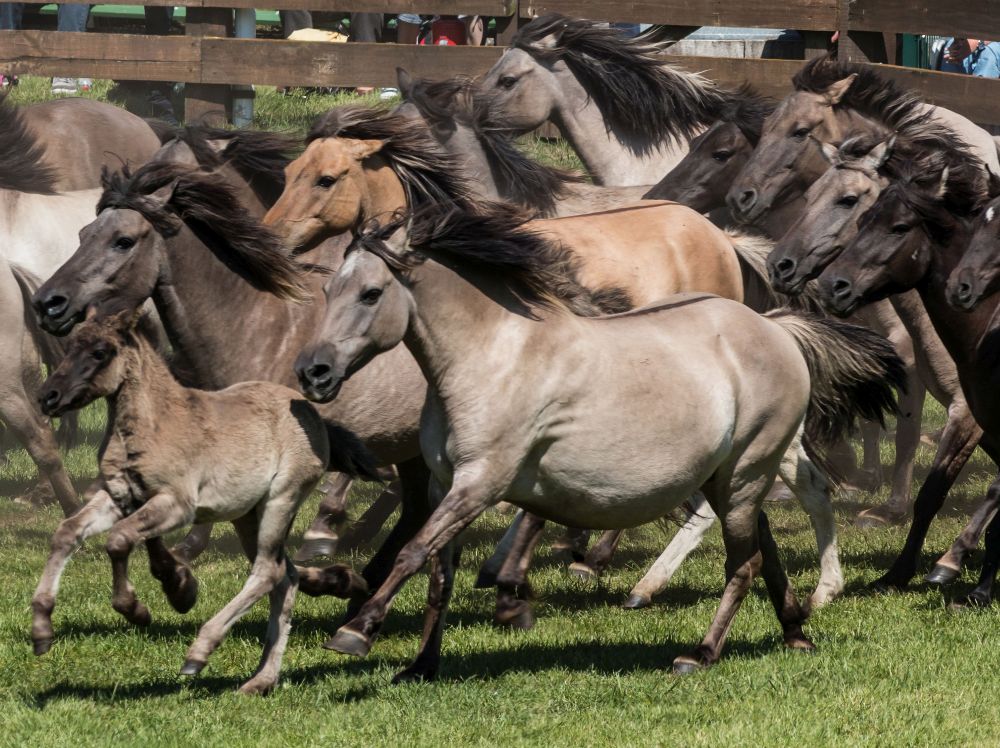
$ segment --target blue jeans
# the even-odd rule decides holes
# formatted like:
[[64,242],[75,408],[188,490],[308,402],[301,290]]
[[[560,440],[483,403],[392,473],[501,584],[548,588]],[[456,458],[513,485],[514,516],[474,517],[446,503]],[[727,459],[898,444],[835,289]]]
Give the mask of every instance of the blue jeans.
[[[62,31],[85,31],[90,8],[90,4],[59,4],[57,14],[57,30]],[[0,30],[16,30],[22,27],[22,19],[23,3],[0,3]]]

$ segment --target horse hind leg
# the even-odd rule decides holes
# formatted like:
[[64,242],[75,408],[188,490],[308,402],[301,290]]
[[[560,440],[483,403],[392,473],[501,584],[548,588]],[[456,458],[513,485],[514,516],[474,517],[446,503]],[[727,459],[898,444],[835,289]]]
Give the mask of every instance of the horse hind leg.
[[757,525],[760,547],[763,560],[762,571],[768,593],[782,628],[785,646],[793,649],[809,651],[814,650],[816,646],[803,634],[802,627],[809,615],[799,603],[782,566],[778,549],[771,532],[767,516],[763,510],[758,513]]
[[531,593],[527,578],[527,572],[534,552],[541,538],[545,523],[544,519],[529,513],[525,515],[511,549],[497,576],[496,582],[497,592],[496,607],[494,620],[497,625],[526,630],[533,627],[535,620],[530,601]]
[[174,610],[182,614],[187,613],[196,604],[199,585],[190,568],[170,552],[161,538],[157,537],[146,541],[151,573],[160,583],[163,591]]
[[347,520],[347,496],[354,479],[341,473],[329,474],[319,490],[324,494],[318,508],[316,516],[303,535],[303,542],[294,557],[297,562],[304,562],[323,556],[332,558],[335,554],[340,537],[340,529]]
[[253,676],[239,688],[240,693],[252,695],[263,695],[269,693],[277,683],[281,665],[291,628],[291,616],[298,584],[298,575],[290,559],[283,552],[281,561],[286,574],[269,593],[270,613],[264,648],[259,666]]
[[213,524],[209,523],[193,525],[183,539],[169,550],[170,554],[186,563],[190,563],[199,557],[207,548],[211,538]]
[[836,598],[843,592],[844,582],[838,551],[835,519],[832,507],[830,484],[826,477],[809,458],[802,444],[800,431],[796,435],[783,456],[779,468],[779,474],[792,491],[809,517],[815,533],[821,570],[819,582],[810,600],[811,606],[818,607]]
[[620,529],[603,531],[597,542],[585,555],[583,561],[574,561],[568,568],[569,572],[581,580],[587,581],[597,578],[605,571],[616,551],[624,532]]
[[701,542],[707,532],[716,520],[716,516],[703,495],[699,492],[692,497],[691,510],[682,526],[663,552],[632,590],[623,607],[630,609],[637,609],[646,607],[651,604],[652,598],[663,590],[682,563]]
[[[1000,563],[1000,513],[996,513],[993,518],[986,532],[985,545],[985,554],[978,584],[973,590],[964,597],[954,603],[954,607],[984,607],[992,603],[992,590]],[[991,485],[989,490],[994,506],[998,503],[998,493],[1000,493],[1000,480]]]

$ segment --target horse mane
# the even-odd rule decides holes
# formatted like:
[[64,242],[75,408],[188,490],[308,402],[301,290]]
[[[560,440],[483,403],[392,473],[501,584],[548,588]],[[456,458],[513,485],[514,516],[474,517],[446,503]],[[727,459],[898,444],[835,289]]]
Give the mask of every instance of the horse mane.
[[261,224],[245,210],[233,189],[216,175],[180,164],[165,162],[150,162],[133,172],[127,166],[113,174],[105,168],[102,173],[103,193],[97,205],[97,214],[109,208],[136,210],[165,237],[176,235],[184,223],[228,264],[247,278],[254,286],[283,298],[300,301],[308,297],[300,279],[301,267],[285,251],[281,240],[271,229]]
[[403,184],[410,209],[418,213],[428,207],[443,204],[453,204],[470,210],[476,201],[474,191],[464,176],[460,160],[444,152],[425,128],[415,127],[410,119],[384,108],[349,105],[332,109],[319,117],[306,136],[306,144],[318,139],[335,137],[363,140],[379,140],[384,142],[379,154],[383,156]]
[[475,114],[475,82],[466,76],[457,76],[443,81],[416,80],[406,95],[406,101],[413,104],[425,120],[436,125],[447,125],[458,122],[473,129],[486,155],[490,170],[501,194],[514,203],[533,210],[541,217],[555,214],[558,200],[566,195],[573,185],[585,182],[585,178],[567,171],[546,165],[526,155],[516,144],[513,137],[502,129],[490,126]]
[[761,95],[748,83],[744,83],[737,89],[723,92],[724,100],[717,113],[717,119],[722,122],[735,125],[754,147],[758,145],[766,118],[775,110],[777,103],[772,99]]
[[7,94],[1,94],[0,99],[0,163],[3,167],[0,171],[0,189],[43,194],[56,194],[57,175],[56,170],[43,162],[45,155],[45,148],[30,131],[19,108],[8,99]]
[[405,254],[394,252],[386,242],[396,231],[410,224],[410,215],[401,214],[383,226],[371,221],[356,236],[346,254],[361,248],[379,256],[392,268],[405,272],[419,265],[429,257],[481,272],[503,283],[525,307],[530,315],[535,308],[568,311],[579,316],[595,316],[627,310],[632,304],[622,289],[603,289],[593,292],[578,281],[579,258],[568,249],[525,226],[526,220],[511,221],[509,210],[502,204],[493,203],[490,209],[469,213],[455,209],[436,215],[430,220],[412,221],[408,242],[411,249]]
[[[213,170],[227,164],[233,166],[248,183],[257,177],[265,178],[279,190],[283,190],[285,183],[285,168],[295,157],[300,149],[300,143],[296,138],[282,133],[244,129],[229,130],[198,124],[177,128],[154,121],[147,121],[158,135],[162,145],[176,139],[188,145],[203,169]],[[226,144],[221,150],[210,141],[220,141]]]
[[557,13],[550,13],[537,18],[521,29],[512,41],[512,45],[549,64],[562,59],[579,79],[604,116],[608,129],[626,137],[686,140],[696,135],[699,127],[713,119],[722,102],[722,94],[714,83],[700,75],[686,72],[671,65],[662,55],[666,45],[622,36],[616,30],[588,20],[572,19]]

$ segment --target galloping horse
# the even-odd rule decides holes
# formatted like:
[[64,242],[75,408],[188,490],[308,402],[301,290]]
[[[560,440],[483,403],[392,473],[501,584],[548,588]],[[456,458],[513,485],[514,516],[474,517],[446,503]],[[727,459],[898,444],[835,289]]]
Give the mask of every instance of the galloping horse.
[[[673,662],[679,673],[715,663],[734,616],[754,577],[762,571],[789,648],[813,649],[800,628],[805,617],[784,574],[761,504],[778,471],[806,491],[813,491],[826,480],[807,458],[801,439],[804,420],[808,439],[835,435],[859,409],[876,418],[893,403],[892,384],[902,375],[898,359],[883,339],[863,329],[784,312],[764,318],[736,302],[704,294],[684,294],[634,312],[591,320],[569,314],[564,301],[587,292],[550,262],[539,263],[538,235],[524,230],[518,242],[479,233],[479,217],[443,217],[448,226],[413,223],[408,244],[398,221],[355,239],[339,272],[328,283],[326,318],[297,366],[305,391],[316,400],[334,398],[350,376],[402,342],[418,360],[429,381],[429,397],[422,416],[421,443],[440,500],[429,522],[399,554],[391,577],[326,646],[348,654],[367,654],[401,585],[433,557],[424,635],[417,660],[396,679],[427,679],[436,676],[444,616],[452,588],[452,540],[489,506],[506,499],[541,517],[576,526],[614,528],[639,525],[659,517],[700,491],[721,519],[727,554],[727,584],[718,613],[700,647]],[[509,561],[500,580],[501,601],[515,607],[518,574]],[[542,526],[538,521],[520,551],[530,553]]]

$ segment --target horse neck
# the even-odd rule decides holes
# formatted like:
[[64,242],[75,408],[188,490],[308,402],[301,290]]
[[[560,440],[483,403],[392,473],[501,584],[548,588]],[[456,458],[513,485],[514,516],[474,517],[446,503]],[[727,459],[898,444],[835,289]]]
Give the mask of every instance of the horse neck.
[[150,343],[140,335],[135,335],[134,345],[126,348],[119,354],[125,357],[123,380],[117,391],[107,399],[112,416],[112,428],[115,434],[124,441],[128,452],[140,451],[130,447],[130,441],[158,432],[158,428],[168,420],[175,419],[186,410],[184,389],[174,378],[166,364]]
[[567,68],[558,73],[562,92],[556,103],[553,120],[564,137],[572,146],[597,184],[609,186],[625,186],[655,184],[679,162],[687,151],[687,142],[681,143],[671,138],[657,138],[653,137],[631,138],[627,141],[609,129],[596,102],[576,76]]
[[461,122],[456,122],[456,126],[462,135],[460,143],[456,139],[458,135],[452,138],[447,147],[448,153],[462,160],[462,168],[471,188],[478,199],[493,200],[505,199],[510,196],[502,194],[486,151],[478,134],[474,132],[473,128]]
[[79,243],[78,231],[93,220],[95,207],[102,190],[88,190],[48,195],[0,189],[0,235],[5,239],[0,251],[10,262],[45,280],[72,255]]
[[363,166],[364,183],[357,229],[369,220],[376,219],[381,223],[398,211],[406,210],[408,206],[406,192],[402,182],[397,174],[381,156],[376,155]]
[[242,381],[257,379],[294,385],[291,362],[296,354],[297,338],[293,332],[302,329],[307,315],[314,315],[321,304],[292,305],[256,288],[230,268],[185,225],[179,233],[166,241],[164,253],[167,266],[164,279],[154,290],[153,299],[170,340],[193,384],[206,389],[217,389]]
[[403,341],[413,355],[428,382],[447,402],[452,394],[462,399],[463,385],[477,386],[476,382],[496,371],[502,364],[489,354],[499,343],[503,352],[503,362],[517,359],[516,347],[530,336],[539,325],[515,311],[521,306],[512,293],[481,274],[473,280],[466,274],[431,259],[411,270],[410,294],[413,300],[410,323]]

